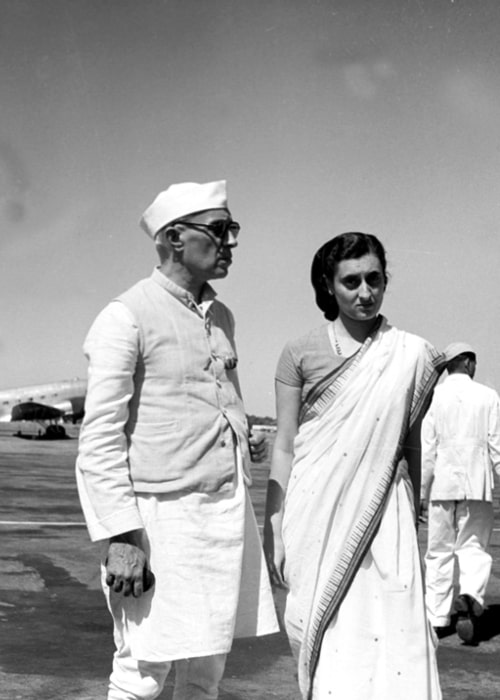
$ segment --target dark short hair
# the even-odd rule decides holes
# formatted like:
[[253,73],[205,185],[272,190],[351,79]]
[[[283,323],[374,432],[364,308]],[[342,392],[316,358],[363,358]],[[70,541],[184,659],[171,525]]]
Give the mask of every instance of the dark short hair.
[[316,303],[329,321],[337,318],[339,311],[335,297],[328,292],[327,279],[333,279],[338,262],[348,259],[355,259],[371,253],[377,257],[381,265],[385,284],[387,284],[386,259],[385,249],[377,237],[371,234],[356,232],[348,232],[336,236],[320,247],[313,259],[311,270],[311,280],[315,293]]
[[449,361],[446,366],[448,373],[452,374],[458,370],[462,369],[464,361],[467,359],[469,359],[476,362],[476,355],[471,352],[465,352],[456,356]]

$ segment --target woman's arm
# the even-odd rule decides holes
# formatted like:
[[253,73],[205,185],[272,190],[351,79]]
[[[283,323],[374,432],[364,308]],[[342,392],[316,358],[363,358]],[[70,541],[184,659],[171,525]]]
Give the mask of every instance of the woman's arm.
[[422,418],[418,418],[408,434],[403,450],[404,456],[408,464],[408,470],[414,493],[414,506],[417,523],[420,510],[421,471],[421,438],[420,438]]
[[271,467],[268,485],[264,531],[264,551],[272,583],[281,587],[285,586],[283,577],[284,551],[281,532],[283,516],[285,495],[290,476],[293,457],[293,443],[297,433],[301,391],[300,387],[293,387],[276,380],[277,432],[272,455]]

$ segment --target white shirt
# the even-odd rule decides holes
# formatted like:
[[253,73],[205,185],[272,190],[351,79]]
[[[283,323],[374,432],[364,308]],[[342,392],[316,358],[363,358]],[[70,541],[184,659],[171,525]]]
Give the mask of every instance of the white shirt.
[[467,374],[455,373],[448,376],[441,385],[436,387],[430,408],[423,421],[422,428],[422,500],[478,500],[491,501],[494,483],[493,470],[500,475],[500,399],[495,390],[473,381]]

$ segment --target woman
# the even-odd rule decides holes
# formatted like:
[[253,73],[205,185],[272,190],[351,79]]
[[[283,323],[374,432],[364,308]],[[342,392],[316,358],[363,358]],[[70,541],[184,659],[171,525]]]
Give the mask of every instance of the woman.
[[426,619],[421,571],[415,524],[420,486],[419,423],[443,365],[440,355],[423,339],[391,327],[379,313],[387,283],[385,249],[374,235],[347,232],[334,238],[320,248],[313,261],[311,275],[318,305],[329,322],[285,346],[278,365],[276,378],[278,429],[273,454],[266,511],[265,551],[273,584],[289,587],[284,622],[298,665],[299,685],[305,699],[388,700],[437,700],[441,698],[435,655],[435,638]]

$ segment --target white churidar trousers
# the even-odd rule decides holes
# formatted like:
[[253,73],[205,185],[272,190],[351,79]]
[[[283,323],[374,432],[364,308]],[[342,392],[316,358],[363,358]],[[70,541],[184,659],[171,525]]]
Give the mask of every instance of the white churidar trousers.
[[162,662],[151,662],[137,661],[132,658],[128,649],[122,649],[122,653],[115,654],[108,692],[108,700],[154,700],[161,693],[168,675],[175,666],[175,684],[173,700],[216,700],[218,696],[218,687],[223,675],[226,659],[226,654],[218,654],[210,656]]
[[493,525],[493,508],[491,502],[472,500],[455,501],[451,500],[429,502],[428,529],[428,546],[425,558],[426,572],[426,604],[430,621],[433,626],[448,626],[450,622],[453,600],[453,591],[455,555],[458,561],[459,579],[459,594],[468,594],[483,605],[487,585],[493,560],[487,551]]

